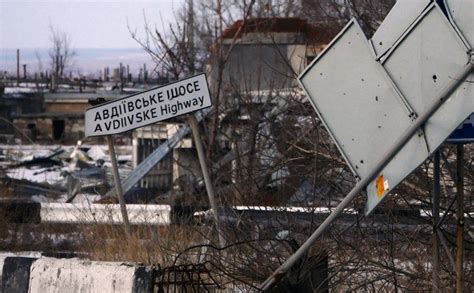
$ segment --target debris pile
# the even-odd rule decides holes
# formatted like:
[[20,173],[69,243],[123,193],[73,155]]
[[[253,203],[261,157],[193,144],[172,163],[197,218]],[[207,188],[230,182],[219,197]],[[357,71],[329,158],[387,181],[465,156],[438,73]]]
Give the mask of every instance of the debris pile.
[[[78,202],[87,201],[92,202],[100,199],[111,187],[112,179],[110,158],[106,151],[106,146],[95,145],[91,146],[84,145],[79,140],[76,146],[62,146],[56,147],[35,145],[29,146],[14,146],[0,145],[0,197],[23,198],[41,202]],[[131,155],[121,155],[118,159],[121,176],[127,176],[131,169]],[[130,154],[130,149],[124,151]]]

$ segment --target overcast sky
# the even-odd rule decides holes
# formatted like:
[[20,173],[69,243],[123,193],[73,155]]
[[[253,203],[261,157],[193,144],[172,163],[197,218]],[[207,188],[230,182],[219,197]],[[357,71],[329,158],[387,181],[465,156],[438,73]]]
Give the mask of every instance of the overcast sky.
[[160,15],[165,23],[173,19],[175,12],[182,4],[184,0],[54,0],[0,0],[0,49],[33,48],[45,48],[50,47],[49,32],[49,26],[53,25],[57,29],[65,32],[70,36],[73,48],[131,48],[138,47],[137,43],[132,40],[127,28],[127,20],[132,28],[143,29],[143,12],[151,23],[156,23],[161,31]]

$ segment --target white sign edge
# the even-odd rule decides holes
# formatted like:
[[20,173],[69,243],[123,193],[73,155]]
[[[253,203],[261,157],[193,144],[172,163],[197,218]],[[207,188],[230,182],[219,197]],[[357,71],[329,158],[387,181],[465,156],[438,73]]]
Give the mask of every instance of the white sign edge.
[[[355,18],[352,18],[346,25],[326,47],[305,69],[298,77],[297,80],[300,86],[303,90],[307,98],[310,102],[313,108],[327,131],[334,142],[337,148],[349,167],[349,168],[358,181],[360,177],[355,168],[350,162],[347,156],[343,150],[340,146],[340,142],[336,139],[332,131],[328,126],[323,116],[314,103],[307,91],[301,80],[304,78],[304,77],[312,68],[335,44],[346,32],[353,25],[363,33],[362,29],[360,25]],[[374,49],[370,48],[371,52]],[[367,45],[370,47],[370,44]]]
[[[441,14],[445,15],[442,10],[436,2],[431,3],[416,20],[403,34],[391,48],[390,50],[386,52],[386,56],[384,56],[383,60],[379,60],[382,65],[388,61],[391,56],[397,49],[401,43],[405,41],[405,40],[411,32],[417,26],[421,23],[425,16],[431,12],[431,10],[437,8]],[[459,37],[458,40],[468,51],[469,49],[459,35],[459,33],[447,17],[443,17],[444,21],[448,24],[451,30]]]

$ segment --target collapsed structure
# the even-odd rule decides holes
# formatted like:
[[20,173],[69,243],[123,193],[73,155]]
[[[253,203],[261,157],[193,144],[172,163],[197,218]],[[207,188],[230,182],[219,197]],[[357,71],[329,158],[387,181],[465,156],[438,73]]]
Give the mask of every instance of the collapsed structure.
[[[288,99],[299,95],[299,102],[303,99],[296,86],[294,76],[302,71],[317,54],[324,48],[332,34],[328,27],[311,25],[305,20],[298,18],[251,18],[245,21],[240,20],[235,22],[224,31],[221,36],[223,51],[231,50],[222,71],[222,77],[218,76],[218,58],[211,53],[208,81],[212,89],[219,86],[222,99],[218,104],[220,134],[216,141],[223,158],[214,158],[217,162],[218,167],[235,173],[239,170],[243,170],[246,159],[235,160],[236,153],[244,154],[246,150],[240,149],[250,137],[244,137],[250,124],[256,123],[270,132],[270,124],[266,121],[256,121],[255,114],[276,113],[283,105],[287,106]],[[175,147],[141,181],[140,185],[165,191],[171,190],[171,182],[177,183],[174,189],[192,191],[198,184],[200,173],[190,140],[184,139],[182,143]],[[138,166],[152,151],[153,147],[165,142],[174,134],[179,123],[172,121],[168,121],[133,131],[134,167]],[[241,141],[240,145],[235,144],[236,139]],[[216,85],[221,78],[222,84]]]

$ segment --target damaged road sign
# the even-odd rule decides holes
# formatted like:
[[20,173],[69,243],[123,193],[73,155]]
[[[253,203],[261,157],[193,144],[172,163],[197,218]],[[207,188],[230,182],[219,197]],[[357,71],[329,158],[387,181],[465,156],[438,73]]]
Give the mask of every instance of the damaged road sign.
[[[397,42],[387,54],[382,63],[387,72],[416,115],[421,116],[434,103],[443,89],[452,82],[454,77],[467,66],[471,66],[469,50],[438,5],[432,3],[417,20]],[[420,133],[425,143],[414,146],[406,145],[386,166],[367,188],[367,197],[366,214],[370,213],[386,196],[396,186],[426,160],[474,110],[474,99],[471,85],[466,82],[461,84],[458,88],[447,100],[428,120]],[[378,180],[380,176],[384,177],[383,193]]]
[[211,100],[205,74],[203,73],[156,88],[140,93],[120,99],[113,100],[90,108],[86,110],[85,119],[85,136],[98,136],[115,134],[120,133],[151,124],[174,117],[206,108],[211,107]]
[[374,55],[362,30],[356,21],[352,20],[336,38],[301,75],[299,80],[307,95],[330,134],[355,175],[360,178],[366,177],[372,167],[395,141],[398,137],[393,133],[399,133],[409,127],[412,123],[412,111],[403,100],[391,83],[390,79],[380,64],[374,60]]
[[[461,33],[454,31],[452,24],[438,18],[445,13],[435,4],[431,4],[420,16],[414,25],[408,25],[394,21],[392,25],[402,25],[411,29],[400,38],[389,38],[401,46],[388,46],[387,58],[395,58],[398,53],[405,55],[404,63],[414,63],[423,68],[416,68],[411,64],[397,64],[389,69],[383,66],[382,77],[391,73],[388,84],[392,84],[392,89],[384,83],[376,83],[377,87],[384,88],[384,98],[391,97],[411,111],[409,118],[413,120],[406,129],[393,127],[391,123],[380,119],[391,114],[391,110],[385,111],[386,102],[380,107],[368,99],[378,91],[364,92],[374,86],[362,86],[356,82],[359,78],[363,83],[367,79],[356,69],[349,67],[346,63],[368,69],[369,82],[379,81],[374,77],[374,72],[381,72],[368,57],[367,50],[363,48],[359,31],[352,20],[335,39],[308,67],[299,78],[300,83],[318,114],[354,173],[359,174],[359,180],[353,188],[305,242],[258,287],[264,291],[269,290],[307,253],[311,246],[343,212],[360,192],[367,188],[369,196],[375,196],[375,200],[367,206],[366,213],[370,213],[390,191],[424,161],[468,115],[465,111],[474,111],[472,88],[466,80],[474,71],[471,46],[460,46]],[[377,138],[381,132],[373,132],[373,126],[379,123],[395,130],[388,142]],[[374,163],[365,175],[363,171],[356,168],[358,156],[370,158],[370,164]],[[370,146],[371,143],[386,149],[386,152],[368,153],[375,148],[369,148],[364,152],[361,146],[354,144],[356,139],[366,138],[370,141],[358,140],[364,146]],[[447,57],[454,59],[454,64],[449,63],[446,69],[428,63],[435,63]],[[414,89],[406,88],[407,84],[405,78],[416,77]],[[433,48],[432,52],[426,49],[442,40],[441,48]],[[374,60],[385,62],[386,58],[378,58],[374,49],[372,53]],[[431,88],[426,83],[435,80],[441,83]],[[398,52],[403,46],[413,49],[408,52]],[[408,166],[401,165],[400,171],[392,166],[405,162]],[[432,33],[426,25],[435,22]],[[422,153],[419,155],[410,153],[411,148]],[[416,155],[414,162],[409,161],[410,155]],[[400,113],[400,108],[396,107],[394,113]],[[353,107],[349,108],[343,103],[350,103]],[[396,91],[400,99],[395,95],[389,93]],[[425,146],[416,145],[421,140]],[[418,36],[414,41],[410,34]],[[424,52],[430,53],[425,60]],[[463,21],[472,21],[472,16]],[[440,40],[432,37],[433,32]],[[382,117],[377,112],[382,109]],[[349,114],[346,119],[343,111]],[[355,118],[359,115],[361,123]],[[346,128],[356,131],[350,133]],[[403,68],[412,70],[407,73]],[[472,8],[468,16],[474,13]],[[344,92],[338,92],[339,86]],[[355,91],[346,92],[347,88]],[[372,122],[366,117],[373,117]],[[445,44],[453,38],[452,43]],[[435,42],[431,45],[427,40]]]
[[[327,48],[311,64],[300,76],[299,80],[320,118],[328,130],[351,169],[359,179],[366,178],[405,132],[422,116],[437,103],[441,93],[447,86],[452,85],[454,77],[472,68],[468,49],[439,6],[432,4],[426,7],[427,1],[419,1],[417,11],[422,14],[417,17],[411,15],[405,18],[408,23],[402,25],[402,30],[394,29],[392,36],[383,38],[392,41],[378,51],[384,58],[377,58],[377,54],[353,19]],[[366,214],[370,213],[401,181],[426,160],[464,119],[474,110],[472,95],[470,87],[461,85],[447,100],[386,164],[382,171],[366,186],[367,198]],[[387,27],[382,25],[382,30],[391,31]],[[394,15],[401,15],[404,13],[390,12]]]

